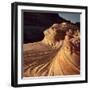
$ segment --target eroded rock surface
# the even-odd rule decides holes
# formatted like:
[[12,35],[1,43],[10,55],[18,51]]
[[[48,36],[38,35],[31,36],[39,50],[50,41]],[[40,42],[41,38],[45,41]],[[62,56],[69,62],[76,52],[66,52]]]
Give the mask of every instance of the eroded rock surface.
[[44,39],[42,41],[33,43],[25,44],[23,45],[24,61],[23,77],[43,76],[47,76],[66,75],[73,75],[80,74],[80,30],[78,26],[71,23],[64,22],[59,24],[58,23],[54,24],[44,31]]

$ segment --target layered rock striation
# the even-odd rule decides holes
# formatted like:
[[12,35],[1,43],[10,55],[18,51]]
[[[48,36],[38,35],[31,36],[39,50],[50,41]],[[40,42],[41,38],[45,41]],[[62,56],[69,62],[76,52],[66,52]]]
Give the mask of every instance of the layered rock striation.
[[46,76],[52,76],[69,75],[76,75],[80,74],[80,28],[76,25],[72,23],[68,22],[64,22],[59,24],[59,23],[54,24],[44,31],[44,39],[42,41],[38,42],[37,42],[26,44],[23,45],[24,57],[24,63],[23,68],[24,66],[23,73],[23,77],[29,77]]

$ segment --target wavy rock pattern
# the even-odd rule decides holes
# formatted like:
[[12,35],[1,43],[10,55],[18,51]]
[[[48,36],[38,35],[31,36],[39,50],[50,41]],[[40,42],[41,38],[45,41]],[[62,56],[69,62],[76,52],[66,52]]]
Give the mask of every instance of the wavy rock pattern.
[[[37,76],[76,75],[76,74],[80,74],[80,49],[79,48],[80,48],[80,34],[79,34],[79,31],[74,31],[74,34],[71,33],[71,30],[73,31],[71,28],[71,26],[75,29],[76,27],[75,25],[74,26],[71,24],[70,25],[68,24],[68,25],[64,23],[64,26],[62,26],[62,24],[59,25],[59,24],[55,24],[51,26],[49,29],[45,30],[44,34],[45,34],[45,36],[44,39],[41,42],[29,43],[29,44],[25,44],[23,46],[24,49],[23,50],[24,50],[24,63],[23,63],[24,69],[23,69],[23,77],[32,77],[35,76],[36,78]],[[61,26],[64,27],[64,29],[61,29]],[[67,27],[65,28],[65,25],[67,25]],[[69,29],[68,30],[66,29],[68,27]],[[69,32],[67,33],[67,31]],[[61,35],[63,35],[62,37]],[[72,35],[72,37],[70,35]],[[56,27],[56,26],[58,26]],[[58,33],[60,33],[58,34]],[[60,25],[61,25],[61,26]],[[71,25],[71,26],[70,26]],[[74,28],[75,27],[75,28]],[[70,29],[70,30],[69,30]]]

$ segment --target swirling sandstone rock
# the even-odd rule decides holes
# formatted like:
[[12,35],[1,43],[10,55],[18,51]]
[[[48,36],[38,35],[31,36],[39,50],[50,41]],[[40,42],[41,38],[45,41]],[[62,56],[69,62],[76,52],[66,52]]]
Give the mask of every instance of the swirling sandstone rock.
[[24,64],[23,77],[43,76],[47,76],[66,75],[73,75],[80,74],[80,32],[78,27],[72,24],[66,23],[65,22],[60,24],[55,24],[50,27],[49,29],[45,30],[44,35],[45,35],[44,39],[40,42],[31,43],[27,44],[24,44]]

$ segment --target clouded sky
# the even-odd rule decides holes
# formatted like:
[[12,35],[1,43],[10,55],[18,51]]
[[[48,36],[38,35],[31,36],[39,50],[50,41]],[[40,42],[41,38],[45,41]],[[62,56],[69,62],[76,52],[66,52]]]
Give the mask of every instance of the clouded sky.
[[80,13],[70,13],[63,12],[59,13],[59,15],[60,16],[65,19],[68,20],[69,20],[74,23],[79,22],[80,22]]

